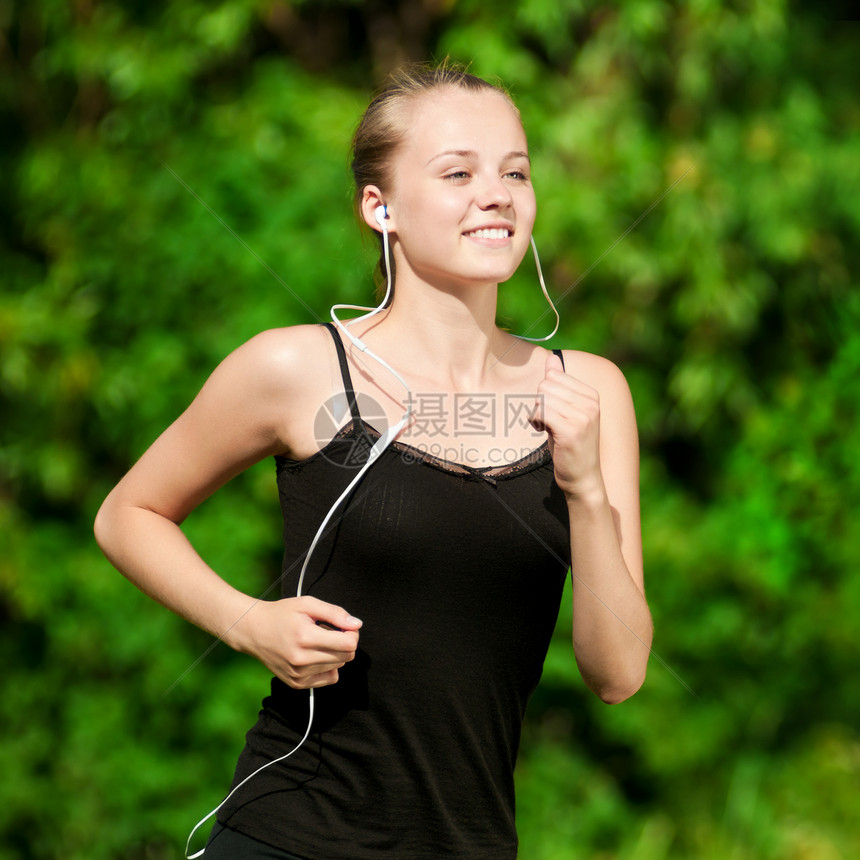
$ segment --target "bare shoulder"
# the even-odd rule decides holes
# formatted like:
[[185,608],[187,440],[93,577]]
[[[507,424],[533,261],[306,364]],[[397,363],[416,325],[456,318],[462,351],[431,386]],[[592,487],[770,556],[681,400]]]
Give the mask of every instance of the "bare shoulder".
[[326,365],[328,356],[331,351],[331,338],[321,325],[299,325],[267,330],[258,334],[240,346],[224,359],[217,371],[244,376],[249,380],[253,379],[263,384],[270,384],[278,387],[304,383],[309,375],[313,375],[313,368]]
[[620,368],[610,360],[601,356],[577,350],[563,350],[565,372],[597,390],[602,399],[622,400],[626,401],[631,399],[630,390],[626,379]]
[[297,435],[329,394],[335,382],[336,363],[330,334],[320,325],[300,325],[267,330],[253,337],[229,354],[212,373],[189,411],[200,426],[217,419],[218,423],[240,429],[249,436],[268,441],[266,445],[275,451],[287,451],[297,446]]
[[240,402],[254,399],[256,409],[268,404],[301,403],[314,393],[327,392],[330,387],[334,355],[330,334],[321,325],[300,325],[267,330],[256,335],[231,352],[217,367],[204,387],[237,398]]

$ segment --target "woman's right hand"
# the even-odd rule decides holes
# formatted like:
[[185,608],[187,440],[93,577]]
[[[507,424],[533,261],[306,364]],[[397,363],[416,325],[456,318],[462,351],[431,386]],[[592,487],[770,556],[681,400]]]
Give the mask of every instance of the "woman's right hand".
[[310,596],[302,596],[274,601],[257,601],[235,627],[233,637],[225,637],[236,649],[254,656],[287,685],[295,689],[307,689],[331,685],[338,681],[338,669],[355,658],[362,622],[342,608]]

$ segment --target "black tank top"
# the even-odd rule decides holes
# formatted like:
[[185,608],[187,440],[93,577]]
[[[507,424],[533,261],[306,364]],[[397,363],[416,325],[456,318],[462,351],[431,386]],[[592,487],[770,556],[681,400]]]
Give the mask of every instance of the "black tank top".
[[[481,470],[435,458],[397,441],[384,452],[340,508],[311,558],[303,592],[341,606],[363,620],[356,659],[341,670],[339,683],[316,690],[316,712],[311,736],[294,755],[253,777],[217,815],[222,824],[311,860],[438,860],[444,858],[511,860],[517,856],[513,773],[526,704],[537,683],[557,616],[570,556],[568,515],[564,495],[555,482],[547,443],[515,462]],[[331,505],[346,487],[379,434],[360,416],[340,336],[332,329],[352,420],[319,452],[301,462],[276,457],[277,480],[284,519],[283,597],[294,596],[305,552]],[[308,722],[308,695],[275,679],[240,759],[233,784],[299,743]]]

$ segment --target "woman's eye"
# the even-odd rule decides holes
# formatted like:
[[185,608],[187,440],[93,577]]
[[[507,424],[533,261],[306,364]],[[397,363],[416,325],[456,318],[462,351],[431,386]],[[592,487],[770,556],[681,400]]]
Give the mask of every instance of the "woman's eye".
[[505,174],[509,177],[514,179],[518,181],[525,181],[529,178],[523,171],[519,170],[513,170]]
[[450,180],[460,180],[469,178],[469,173],[464,170],[458,170],[445,174],[444,178]]

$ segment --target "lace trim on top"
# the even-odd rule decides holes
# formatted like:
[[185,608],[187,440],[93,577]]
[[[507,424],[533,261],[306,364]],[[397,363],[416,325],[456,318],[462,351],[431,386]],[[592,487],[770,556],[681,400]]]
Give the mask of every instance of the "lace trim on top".
[[[503,463],[497,466],[488,465],[475,467],[436,456],[418,447],[395,440],[388,449],[399,453],[403,462],[407,464],[422,463],[450,474],[459,475],[467,480],[484,481],[493,484],[499,479],[507,479],[529,472],[542,466],[551,461],[548,443],[544,443],[513,462]],[[352,419],[340,429],[324,447],[307,458],[298,461],[281,456],[276,457],[280,467],[287,471],[297,470],[320,457],[326,457],[326,453],[335,443],[352,438],[356,440],[366,436],[373,442],[381,436],[380,432],[360,419]]]

